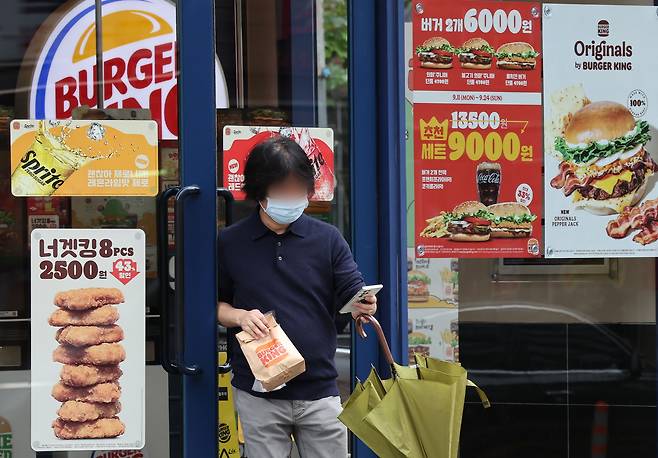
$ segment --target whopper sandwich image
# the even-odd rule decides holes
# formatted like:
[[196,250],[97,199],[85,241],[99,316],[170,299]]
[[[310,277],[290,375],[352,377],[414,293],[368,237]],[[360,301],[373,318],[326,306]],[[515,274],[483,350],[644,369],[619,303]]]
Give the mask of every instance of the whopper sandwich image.
[[453,65],[454,49],[445,38],[438,36],[427,40],[421,45],[416,48],[416,53],[420,61],[420,66],[426,68],[447,69],[452,68]]
[[489,218],[490,214],[487,207],[482,203],[475,201],[467,201],[456,206],[451,213],[445,213],[444,218],[447,222],[447,230],[450,235],[450,240],[461,242],[479,242],[488,241],[491,236],[491,222]]
[[462,47],[455,51],[458,53],[460,62],[462,68],[477,69],[490,69],[491,67],[494,54],[494,50],[484,38],[472,38],[463,43]]
[[495,54],[497,61],[496,66],[501,69],[518,70],[531,70],[535,68],[536,64],[536,59],[539,55],[529,43],[523,42],[512,42],[503,44],[499,47]]
[[531,236],[532,232],[532,222],[536,219],[536,215],[532,214],[527,206],[516,202],[508,202],[490,205],[488,209],[492,223],[490,228],[491,238],[527,238]]
[[564,131],[564,135],[555,138],[554,148],[560,159],[559,174],[552,179],[550,183],[553,188],[563,190],[565,196],[571,196],[575,207],[584,209],[593,214],[604,215],[620,213],[626,208],[636,205],[646,193],[647,179],[655,173],[658,167],[644,147],[651,138],[647,121],[636,120],[626,107],[618,103],[609,101],[600,101],[587,104],[574,114]]
[[427,302],[429,299],[429,286],[431,282],[429,276],[422,272],[417,270],[412,270],[408,272],[408,302]]

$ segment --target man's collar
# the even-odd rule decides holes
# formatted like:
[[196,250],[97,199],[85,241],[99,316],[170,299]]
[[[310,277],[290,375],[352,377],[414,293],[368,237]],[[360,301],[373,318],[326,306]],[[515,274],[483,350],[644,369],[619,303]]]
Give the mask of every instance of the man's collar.
[[[272,232],[262,221],[260,215],[260,209],[258,206],[253,214],[249,218],[249,229],[252,235],[252,239],[255,240],[259,239]],[[287,231],[299,237],[305,238],[308,234],[309,226],[309,216],[303,213],[300,218],[289,226]]]

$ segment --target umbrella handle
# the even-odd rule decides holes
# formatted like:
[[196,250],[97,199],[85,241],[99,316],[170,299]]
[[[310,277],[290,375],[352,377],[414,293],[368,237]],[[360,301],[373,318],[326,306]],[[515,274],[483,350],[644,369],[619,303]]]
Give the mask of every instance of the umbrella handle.
[[365,314],[361,314],[355,319],[357,333],[363,338],[367,338],[367,335],[363,328],[363,323],[370,323],[375,329],[381,347],[384,353],[385,358],[390,365],[392,366],[395,362],[383,330],[377,319],[373,316]]

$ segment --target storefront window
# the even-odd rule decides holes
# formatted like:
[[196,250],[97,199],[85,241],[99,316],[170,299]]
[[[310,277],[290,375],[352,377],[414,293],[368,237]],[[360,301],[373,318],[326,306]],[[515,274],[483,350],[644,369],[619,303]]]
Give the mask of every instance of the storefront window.
[[[413,21],[445,2],[407,2],[405,69],[407,77],[406,107],[407,121],[407,210],[409,321],[409,353],[425,353],[440,358],[458,360],[468,370],[470,378],[486,391],[494,407],[484,411],[476,397],[467,398],[460,445],[460,457],[584,456],[600,457],[655,456],[656,406],[656,268],[654,256],[640,258],[566,256],[562,259],[501,257],[490,259],[467,259],[468,254],[452,257],[427,255],[427,248],[419,250],[418,240],[434,241],[451,239],[452,229],[442,226],[442,218],[419,222],[418,166],[414,166],[425,153],[414,149],[414,135],[424,127],[416,125],[419,110],[437,117],[455,107],[466,112],[492,110],[492,105],[475,105],[466,98],[464,104],[433,105],[427,92],[418,93],[418,71],[427,76],[419,61],[433,57],[415,46]],[[633,23],[624,23],[621,6],[614,17],[595,17],[603,29],[579,30],[585,43],[631,41]],[[423,84],[442,84],[458,72],[467,72],[463,52],[458,50],[450,67],[436,65]],[[462,199],[491,204],[476,187],[476,173],[471,180],[457,182]],[[546,51],[553,43],[544,36],[542,54],[545,78],[551,74],[551,87],[556,86],[558,61]],[[595,82],[600,72],[592,71],[581,80],[589,97],[614,97],[616,93],[600,91]],[[514,178],[509,163],[504,162],[495,181],[501,197]],[[474,74],[473,81],[498,78],[502,73],[497,65],[478,60],[481,75]],[[501,61],[500,38],[493,38],[493,28],[490,40],[493,50],[472,55]],[[565,227],[551,239],[580,237]],[[629,71],[617,72],[619,84],[629,86]],[[587,10],[571,13],[590,24]],[[540,230],[558,220],[544,216]],[[531,70],[518,71],[524,80],[531,81]],[[557,173],[546,165],[547,182]],[[504,3],[489,3],[474,7],[502,7]],[[568,34],[561,24],[552,24],[556,31]],[[433,183],[430,174],[422,174],[423,182]],[[455,180],[460,180],[449,166],[444,167]],[[645,75],[636,74],[636,84],[640,86]],[[550,128],[550,117],[544,116],[544,129]],[[550,6],[537,4],[537,21],[541,10]],[[628,7],[652,3],[624,2]],[[546,209],[554,197],[546,192]],[[451,42],[452,50],[468,45]],[[542,183],[531,187],[542,195]],[[564,59],[573,67],[572,56],[565,54]],[[531,41],[530,34],[513,41]],[[588,217],[576,216],[582,226]],[[466,154],[475,154],[474,143]],[[544,34],[548,19],[544,10]],[[509,107],[495,106],[501,113]],[[544,94],[544,105],[552,101]],[[482,252],[474,257],[491,257]],[[444,30],[443,37],[455,37]],[[472,250],[477,250],[478,243],[471,243]],[[559,14],[554,7],[548,14]]]

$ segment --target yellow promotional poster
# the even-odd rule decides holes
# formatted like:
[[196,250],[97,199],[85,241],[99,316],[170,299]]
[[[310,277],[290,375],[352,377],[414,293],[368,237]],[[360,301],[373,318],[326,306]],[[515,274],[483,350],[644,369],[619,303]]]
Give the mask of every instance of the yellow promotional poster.
[[[240,455],[236,415],[235,408],[233,402],[233,396],[231,384],[231,373],[225,374],[218,374],[218,438],[218,458],[239,458]],[[219,365],[225,364],[227,357],[227,353],[221,350],[218,354],[218,359]]]
[[96,120],[92,121],[14,120],[11,124],[11,182],[12,194],[19,197],[36,196],[156,196],[158,191],[158,135],[156,122],[152,121]]

